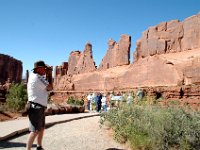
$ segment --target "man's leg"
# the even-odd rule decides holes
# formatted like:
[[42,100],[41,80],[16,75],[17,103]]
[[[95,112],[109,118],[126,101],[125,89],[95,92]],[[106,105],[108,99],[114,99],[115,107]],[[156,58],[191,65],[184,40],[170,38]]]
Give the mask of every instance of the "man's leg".
[[37,146],[41,146],[42,148],[42,143],[44,132],[44,128],[42,129],[38,132],[37,141]]
[[31,150],[31,148],[36,137],[38,133],[36,132],[30,132],[27,143],[26,148],[26,150]]
[[90,112],[90,101],[88,101],[88,109]]

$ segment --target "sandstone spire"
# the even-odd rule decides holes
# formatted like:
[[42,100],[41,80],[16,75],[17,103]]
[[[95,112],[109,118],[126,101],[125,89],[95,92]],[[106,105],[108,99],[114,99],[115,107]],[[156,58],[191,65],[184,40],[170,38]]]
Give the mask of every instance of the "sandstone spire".
[[125,65],[129,65],[130,63],[130,55],[131,37],[129,36],[124,34],[120,36],[122,37],[121,38],[119,42],[115,42],[114,40],[110,39],[108,42],[108,49],[106,54],[102,60],[101,65],[100,63],[99,69],[106,69],[111,68],[117,66]]

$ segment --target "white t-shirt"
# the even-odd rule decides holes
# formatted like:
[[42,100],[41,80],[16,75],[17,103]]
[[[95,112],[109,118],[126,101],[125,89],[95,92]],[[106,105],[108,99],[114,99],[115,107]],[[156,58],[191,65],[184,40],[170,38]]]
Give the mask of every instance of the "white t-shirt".
[[28,101],[30,101],[36,103],[41,104],[41,105],[46,107],[47,105],[48,91],[46,89],[47,85],[49,84],[47,80],[42,76],[34,73],[31,73],[28,80],[27,90],[28,94]]
[[89,101],[92,101],[93,96],[90,94],[87,96],[87,100]]
[[106,105],[106,97],[104,95],[101,100],[102,104],[102,106]]

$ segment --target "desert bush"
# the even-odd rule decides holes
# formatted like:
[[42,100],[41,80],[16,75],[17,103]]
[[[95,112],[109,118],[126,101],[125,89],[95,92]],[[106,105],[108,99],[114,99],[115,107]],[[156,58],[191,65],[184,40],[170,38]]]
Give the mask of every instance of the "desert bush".
[[69,97],[67,101],[66,102],[67,104],[74,105],[78,105],[83,106],[84,104],[84,100],[83,99],[79,100],[80,99],[76,99],[73,97]]
[[23,109],[24,109],[24,107],[26,103],[28,98],[27,97],[27,91],[23,84],[12,84],[6,95],[6,104],[8,107],[10,111],[15,111],[13,112],[19,111]]
[[106,113],[102,113],[101,116],[100,123],[102,124],[107,121],[110,121],[111,127],[114,131],[114,137],[117,141],[122,142],[128,142],[133,149],[161,150],[176,149],[186,150],[195,149],[200,149],[200,113],[193,111],[188,112],[180,108],[162,107],[158,105],[135,105],[133,106],[124,106],[119,109],[113,109]]
[[5,112],[9,110],[7,105],[5,104],[1,104],[0,102],[0,112]]
[[135,104],[140,105],[151,105],[156,104],[160,101],[156,100],[156,97],[154,96],[148,96],[146,95],[140,100],[135,101]]

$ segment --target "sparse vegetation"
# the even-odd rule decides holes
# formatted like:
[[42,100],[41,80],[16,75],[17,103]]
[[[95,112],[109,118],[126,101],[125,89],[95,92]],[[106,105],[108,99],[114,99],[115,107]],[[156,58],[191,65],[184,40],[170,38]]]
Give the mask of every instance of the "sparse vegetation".
[[73,97],[69,97],[67,101],[66,102],[67,104],[74,105],[78,105],[83,106],[84,104],[84,100],[83,99],[79,100],[80,99],[76,99]]
[[6,104],[9,110],[12,111],[16,112],[21,110],[25,108],[24,107],[27,101],[27,91],[23,84],[12,84],[6,95]]
[[200,149],[200,113],[192,110],[186,112],[183,108],[173,107],[165,107],[158,105],[146,105],[146,101],[145,105],[139,104],[140,105],[135,104],[131,106],[124,105],[118,109],[111,109],[109,112],[101,114],[101,118],[100,123],[103,124],[109,122],[109,126],[114,130],[114,137],[117,141],[121,143],[128,142],[132,149],[155,150],[168,150],[172,149],[189,150],[195,150]]

